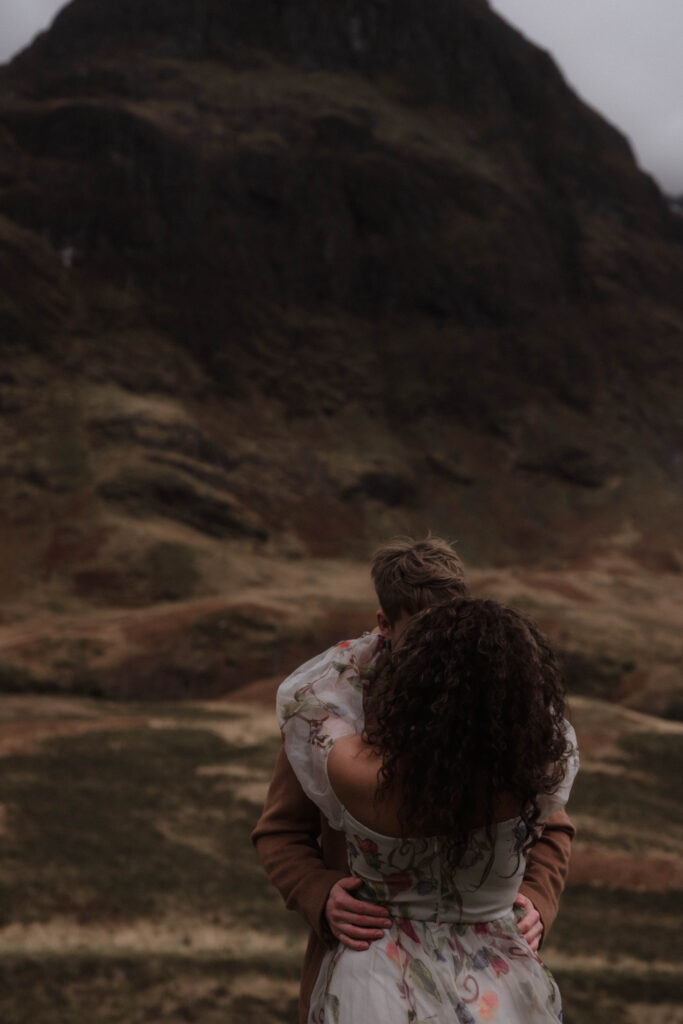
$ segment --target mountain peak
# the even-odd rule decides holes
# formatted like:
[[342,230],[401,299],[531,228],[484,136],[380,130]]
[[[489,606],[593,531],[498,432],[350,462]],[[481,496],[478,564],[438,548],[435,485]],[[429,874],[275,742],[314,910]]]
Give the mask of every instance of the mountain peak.
[[[173,517],[204,537],[277,538],[326,554],[352,539],[362,551],[381,534],[429,527],[465,535],[478,558],[574,556],[631,522],[645,524],[653,547],[651,497],[657,495],[661,548],[679,532],[681,423],[681,226],[652,181],[638,170],[625,139],[573,94],[549,57],[476,0],[320,3],[316,0],[162,1],[75,0],[36,43],[4,70],[1,109],[0,257],[8,274],[2,308],[8,336],[30,366],[35,353],[63,384],[82,471],[51,477],[45,466],[26,470],[25,411],[16,419],[16,484],[31,508],[43,507],[46,488],[84,488],[93,519]],[[92,408],[91,394],[106,381],[114,408],[104,417]],[[150,400],[144,416],[130,410],[129,391]],[[176,408],[170,423],[157,411],[171,394]]]

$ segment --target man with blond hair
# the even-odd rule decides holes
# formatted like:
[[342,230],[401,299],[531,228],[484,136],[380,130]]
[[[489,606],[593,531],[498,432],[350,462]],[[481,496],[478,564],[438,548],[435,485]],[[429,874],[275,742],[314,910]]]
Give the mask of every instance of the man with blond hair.
[[[299,1008],[301,1024],[307,1021],[311,993],[325,949],[336,940],[355,950],[364,950],[391,925],[385,908],[356,899],[352,894],[361,881],[349,875],[344,836],[331,828],[316,806],[305,795],[283,751],[279,754],[262,815],[251,837],[271,881],[279,889],[288,908],[300,912],[311,928],[302,974]],[[397,540],[377,550],[372,561],[371,574],[380,605],[375,630],[395,644],[414,615],[423,610],[468,595],[464,569],[458,555],[446,541],[431,536],[421,541]],[[576,830],[563,810],[549,819],[540,838],[529,854],[523,882],[516,901],[523,914],[519,926],[533,950],[538,948],[554,920],[567,874],[571,841]]]
[[389,639],[395,639],[403,633],[410,618],[422,610],[468,594],[462,562],[452,547],[445,540],[430,537],[424,540],[399,539],[381,548],[375,553],[371,565],[371,575],[380,606],[377,615],[377,629]]

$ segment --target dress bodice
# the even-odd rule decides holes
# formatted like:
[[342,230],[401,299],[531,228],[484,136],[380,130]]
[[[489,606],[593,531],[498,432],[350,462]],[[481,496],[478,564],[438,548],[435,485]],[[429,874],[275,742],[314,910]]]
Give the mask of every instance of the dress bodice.
[[488,921],[509,912],[517,895],[525,869],[526,857],[523,851],[527,832],[521,819],[515,818],[497,823],[493,837],[493,850],[484,828],[475,830],[470,835],[470,842],[455,874],[443,871],[439,838],[406,839],[384,836],[362,824],[345,810],[343,816],[343,825],[351,873],[362,879],[363,884],[355,895],[386,906],[391,916],[424,921]]

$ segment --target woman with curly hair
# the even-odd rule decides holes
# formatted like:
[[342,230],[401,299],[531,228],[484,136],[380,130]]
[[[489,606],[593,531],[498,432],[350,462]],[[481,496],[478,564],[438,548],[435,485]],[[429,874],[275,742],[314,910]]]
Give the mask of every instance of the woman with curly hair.
[[277,708],[287,755],[307,795],[316,802],[333,826],[345,832],[352,873],[362,881],[356,895],[386,908],[391,927],[365,951],[339,944],[330,950],[321,967],[311,1002],[310,1021],[319,1024],[395,1024],[399,1022],[531,1024],[562,1019],[558,988],[518,929],[514,905],[529,850],[549,816],[565,804],[579,764],[574,733],[564,717],[563,687],[554,655],[532,621],[498,603],[462,597],[413,615],[364,703],[365,666],[374,663],[382,637],[370,635],[352,645],[340,645],[303,666],[279,687]]

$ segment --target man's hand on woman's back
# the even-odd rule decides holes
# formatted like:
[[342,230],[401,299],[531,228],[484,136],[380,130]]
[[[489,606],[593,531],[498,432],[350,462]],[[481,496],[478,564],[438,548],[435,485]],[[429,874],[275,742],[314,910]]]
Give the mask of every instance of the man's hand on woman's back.
[[[390,927],[391,923],[385,908],[356,899],[351,893],[361,884],[361,879],[353,877],[346,877],[331,887],[324,913],[333,936],[353,950],[364,950],[369,948],[370,943],[382,937],[384,929]],[[531,899],[519,892],[514,904],[526,911],[517,924],[532,951],[537,951],[543,932],[543,922]]]
[[518,922],[518,927],[524,936],[528,944],[533,951],[537,951],[543,934],[543,923],[539,913],[530,899],[522,893],[518,893],[515,902],[515,906],[520,907],[525,911],[524,915]]
[[347,877],[334,884],[330,891],[325,909],[325,915],[332,934],[345,945],[354,950],[367,950],[371,942],[382,937],[384,929],[390,926],[391,922],[385,908],[356,899],[350,892],[361,884],[361,878]]

